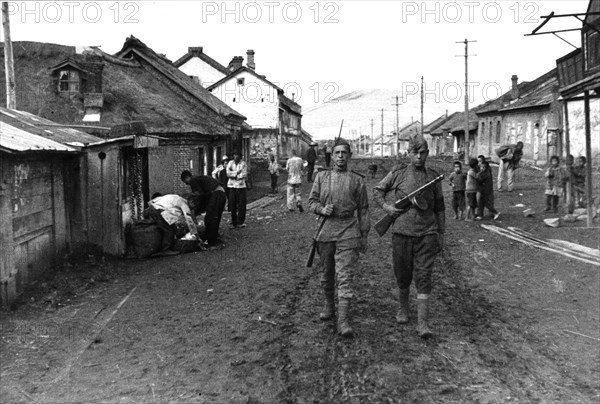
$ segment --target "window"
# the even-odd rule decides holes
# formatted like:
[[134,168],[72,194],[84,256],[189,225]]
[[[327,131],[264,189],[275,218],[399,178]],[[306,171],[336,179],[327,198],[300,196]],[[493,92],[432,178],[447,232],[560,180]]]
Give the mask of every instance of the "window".
[[485,124],[483,121],[481,124],[481,129],[479,139],[480,137],[480,143],[482,144],[484,143],[485,129]]
[[589,30],[585,35],[585,40],[584,44],[585,48],[584,55],[585,53],[585,62],[584,60],[586,70],[589,70],[600,67],[600,35],[598,32]]
[[495,143],[500,143],[501,141],[501,125],[500,121],[497,121],[496,126],[496,132]]
[[243,78],[238,78],[237,80],[237,84],[241,86],[244,86],[245,82],[245,78],[241,77]]
[[74,93],[79,92],[80,81],[79,74],[76,70],[61,70],[59,74],[59,91],[62,92]]

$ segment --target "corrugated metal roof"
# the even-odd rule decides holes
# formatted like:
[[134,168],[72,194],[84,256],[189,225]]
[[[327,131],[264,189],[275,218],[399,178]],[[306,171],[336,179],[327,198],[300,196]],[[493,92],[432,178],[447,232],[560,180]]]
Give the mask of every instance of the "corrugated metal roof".
[[30,133],[25,130],[15,127],[4,122],[0,121],[0,148],[6,149],[19,152],[30,151],[41,151],[45,150],[50,151],[76,152],[78,149],[46,138],[35,134]]
[[29,151],[51,151],[74,152],[78,151],[84,144],[101,141],[102,139],[78,130],[70,128],[62,127],[51,121],[23,111],[8,109],[0,107],[0,146],[5,149],[18,152]]

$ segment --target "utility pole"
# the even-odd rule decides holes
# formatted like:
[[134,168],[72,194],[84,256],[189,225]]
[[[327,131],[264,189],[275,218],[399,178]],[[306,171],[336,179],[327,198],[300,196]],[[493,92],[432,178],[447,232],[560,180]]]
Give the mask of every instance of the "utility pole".
[[397,160],[400,156],[399,155],[399,106],[399,96],[395,96],[395,103],[393,104],[396,108],[396,156]]
[[384,149],[383,151],[384,145],[384,110],[382,107],[381,112],[381,156],[383,159],[384,155]]
[[371,119],[371,157],[374,157],[374,119]]
[[[465,46],[465,52],[464,56],[465,60],[465,93],[464,97],[465,111],[465,152],[464,154],[465,164],[468,164],[469,158],[469,109],[468,86],[468,44],[471,42],[478,42],[476,41],[470,41],[466,39],[465,40],[457,43],[463,43]],[[475,54],[471,56],[476,56]]]
[[16,91],[15,93],[16,86],[14,68],[14,64],[12,44],[10,34],[10,26],[9,19],[8,2],[2,2],[2,18],[4,33],[5,64],[6,88],[7,102],[6,107],[10,109],[16,109]]
[[424,125],[424,78],[422,75],[421,80],[421,132],[420,130],[421,136],[423,136],[424,132],[423,133]]

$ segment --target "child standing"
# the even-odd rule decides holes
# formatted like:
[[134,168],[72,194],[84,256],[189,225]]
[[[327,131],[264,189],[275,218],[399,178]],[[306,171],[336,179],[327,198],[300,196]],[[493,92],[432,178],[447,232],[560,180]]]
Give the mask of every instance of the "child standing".
[[559,196],[562,192],[562,188],[564,175],[564,170],[559,165],[560,161],[558,156],[554,155],[550,158],[550,164],[545,173],[546,179],[547,177],[545,194],[546,196],[546,207],[545,212],[551,211],[556,213],[558,209]]
[[466,178],[466,174],[462,172],[462,164],[458,161],[454,161],[454,169],[453,173],[449,177],[450,184],[453,189],[453,199],[452,204],[454,212],[455,212],[454,219],[464,219],[465,201],[465,194]]
[[483,218],[484,208],[487,208],[490,213],[494,214],[494,220],[498,219],[501,213],[494,208],[493,180],[489,162],[483,161],[479,166],[480,170],[478,177],[478,183],[481,194],[478,205],[478,212],[475,220],[482,220]]
[[469,169],[467,173],[465,188],[467,203],[467,205],[465,221],[472,221],[476,214],[477,205],[477,183],[478,165],[478,161],[474,158],[469,159]]

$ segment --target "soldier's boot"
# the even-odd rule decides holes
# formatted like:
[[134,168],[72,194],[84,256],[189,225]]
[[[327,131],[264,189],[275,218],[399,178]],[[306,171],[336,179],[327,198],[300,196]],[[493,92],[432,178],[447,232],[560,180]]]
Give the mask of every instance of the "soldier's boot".
[[555,213],[557,213],[558,209],[558,205],[559,197],[558,195],[553,195],[552,198],[552,211]]
[[418,328],[417,326],[418,333],[421,338],[430,338],[433,334],[429,328],[428,319],[428,305],[429,295],[423,294],[419,294],[417,298],[418,322]]
[[349,315],[350,307],[350,299],[344,298],[339,298],[338,303],[338,311],[337,328],[338,334],[344,337],[353,337],[354,333],[352,328],[349,323],[350,321],[350,313]]
[[396,321],[400,324],[405,324],[409,322],[408,316],[409,310],[409,288],[405,289],[399,289],[399,306],[396,317]]
[[324,291],[325,301],[324,306],[322,311],[319,315],[320,321],[326,321],[331,320],[334,316],[335,311],[334,296],[334,291]]

